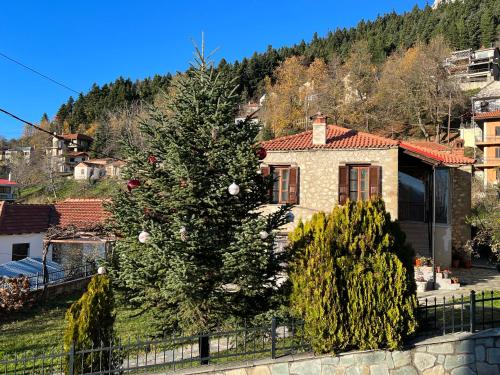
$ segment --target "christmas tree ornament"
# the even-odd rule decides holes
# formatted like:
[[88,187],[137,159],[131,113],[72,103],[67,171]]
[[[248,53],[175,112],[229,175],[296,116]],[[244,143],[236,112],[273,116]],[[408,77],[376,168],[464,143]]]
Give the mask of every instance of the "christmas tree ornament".
[[143,230],[140,234],[139,233],[138,239],[140,243],[145,243],[149,241],[151,237],[151,235],[147,232]]
[[155,165],[158,161],[158,159],[153,155],[149,155],[148,158],[148,163],[152,165]]
[[183,178],[181,178],[179,182],[180,187],[184,188],[185,187],[187,186],[187,180]]
[[104,266],[100,266],[97,271],[97,272],[99,275],[103,275],[107,273],[107,271],[105,267]]
[[133,189],[134,189],[140,186],[141,184],[139,180],[135,179],[132,179],[127,182],[127,188],[130,193]]
[[286,215],[286,219],[288,223],[289,223],[293,222],[295,218],[293,213],[290,210]]
[[179,231],[181,239],[181,240],[185,242],[186,241],[188,237],[188,233],[186,228],[185,227],[181,227]]
[[258,159],[261,160],[265,159],[267,155],[267,152],[265,148],[261,147],[260,147],[257,152]]
[[239,194],[240,190],[240,186],[233,182],[228,188],[228,193],[234,196],[238,194]]
[[268,238],[269,234],[267,231],[261,231],[259,234],[259,235],[262,240],[266,240]]

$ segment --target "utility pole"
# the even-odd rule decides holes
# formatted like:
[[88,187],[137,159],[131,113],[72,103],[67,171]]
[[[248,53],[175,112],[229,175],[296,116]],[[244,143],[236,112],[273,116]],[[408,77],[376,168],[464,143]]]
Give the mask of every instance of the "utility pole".
[[451,90],[449,94],[448,111],[448,119],[447,130],[448,146],[450,143],[450,134],[451,116],[451,103],[452,105],[451,98]]

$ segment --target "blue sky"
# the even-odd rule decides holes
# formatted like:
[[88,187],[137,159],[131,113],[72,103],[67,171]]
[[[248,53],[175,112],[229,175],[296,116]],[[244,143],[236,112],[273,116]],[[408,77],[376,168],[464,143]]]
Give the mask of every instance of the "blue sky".
[[[138,79],[153,75],[185,70],[192,58],[193,38],[199,40],[203,30],[208,49],[220,48],[215,57],[233,61],[250,55],[255,51],[263,51],[270,45],[277,47],[310,40],[315,31],[321,36],[338,27],[351,27],[362,19],[370,19],[393,10],[399,13],[411,9],[416,4],[423,7],[427,2],[422,0],[320,1],[203,1],[92,1],[25,1],[4,1],[0,15],[0,52],[20,61],[78,91],[86,92],[94,82],[101,84],[112,81],[120,76]],[[32,122],[38,122],[45,111],[52,118],[60,106],[72,93],[0,57],[0,108],[8,110]],[[23,126],[0,113],[0,136],[8,138],[19,137]]]

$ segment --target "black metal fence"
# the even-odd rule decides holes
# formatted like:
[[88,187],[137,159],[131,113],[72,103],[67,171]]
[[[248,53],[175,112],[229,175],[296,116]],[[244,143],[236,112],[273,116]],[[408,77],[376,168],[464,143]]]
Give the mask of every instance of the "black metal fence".
[[417,311],[417,317],[419,324],[419,334],[424,335],[429,335],[444,334],[467,331],[472,332],[500,326],[500,293],[491,291],[478,293],[472,290],[468,296],[462,295],[458,297],[453,296],[449,297],[426,299],[420,305]]
[[88,277],[94,275],[97,271],[97,267],[95,262],[87,262],[80,266],[69,267],[61,270],[53,271],[49,271],[46,276],[47,282],[44,282],[44,275],[40,272],[27,276],[30,286],[31,291],[42,289],[46,285],[64,282]]
[[280,322],[274,318],[269,324],[190,336],[173,336],[152,340],[136,340],[118,341],[111,345],[85,349],[72,348],[68,351],[45,353],[41,355],[16,355],[10,358],[0,360],[0,374],[38,373],[43,374],[111,374],[139,372],[147,369],[151,371],[172,371],[184,368],[212,364],[221,364],[232,361],[242,361],[269,357],[273,358],[310,349],[304,340],[303,323],[299,321]]

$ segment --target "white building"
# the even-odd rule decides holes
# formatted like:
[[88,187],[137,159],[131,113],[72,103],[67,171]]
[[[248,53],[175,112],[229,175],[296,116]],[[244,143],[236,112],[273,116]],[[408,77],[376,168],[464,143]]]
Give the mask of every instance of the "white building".
[[81,162],[75,166],[74,171],[74,176],[75,180],[96,180],[100,179],[104,177],[113,178],[121,178],[121,169],[127,164],[123,161],[110,158],[103,159],[91,159]]

